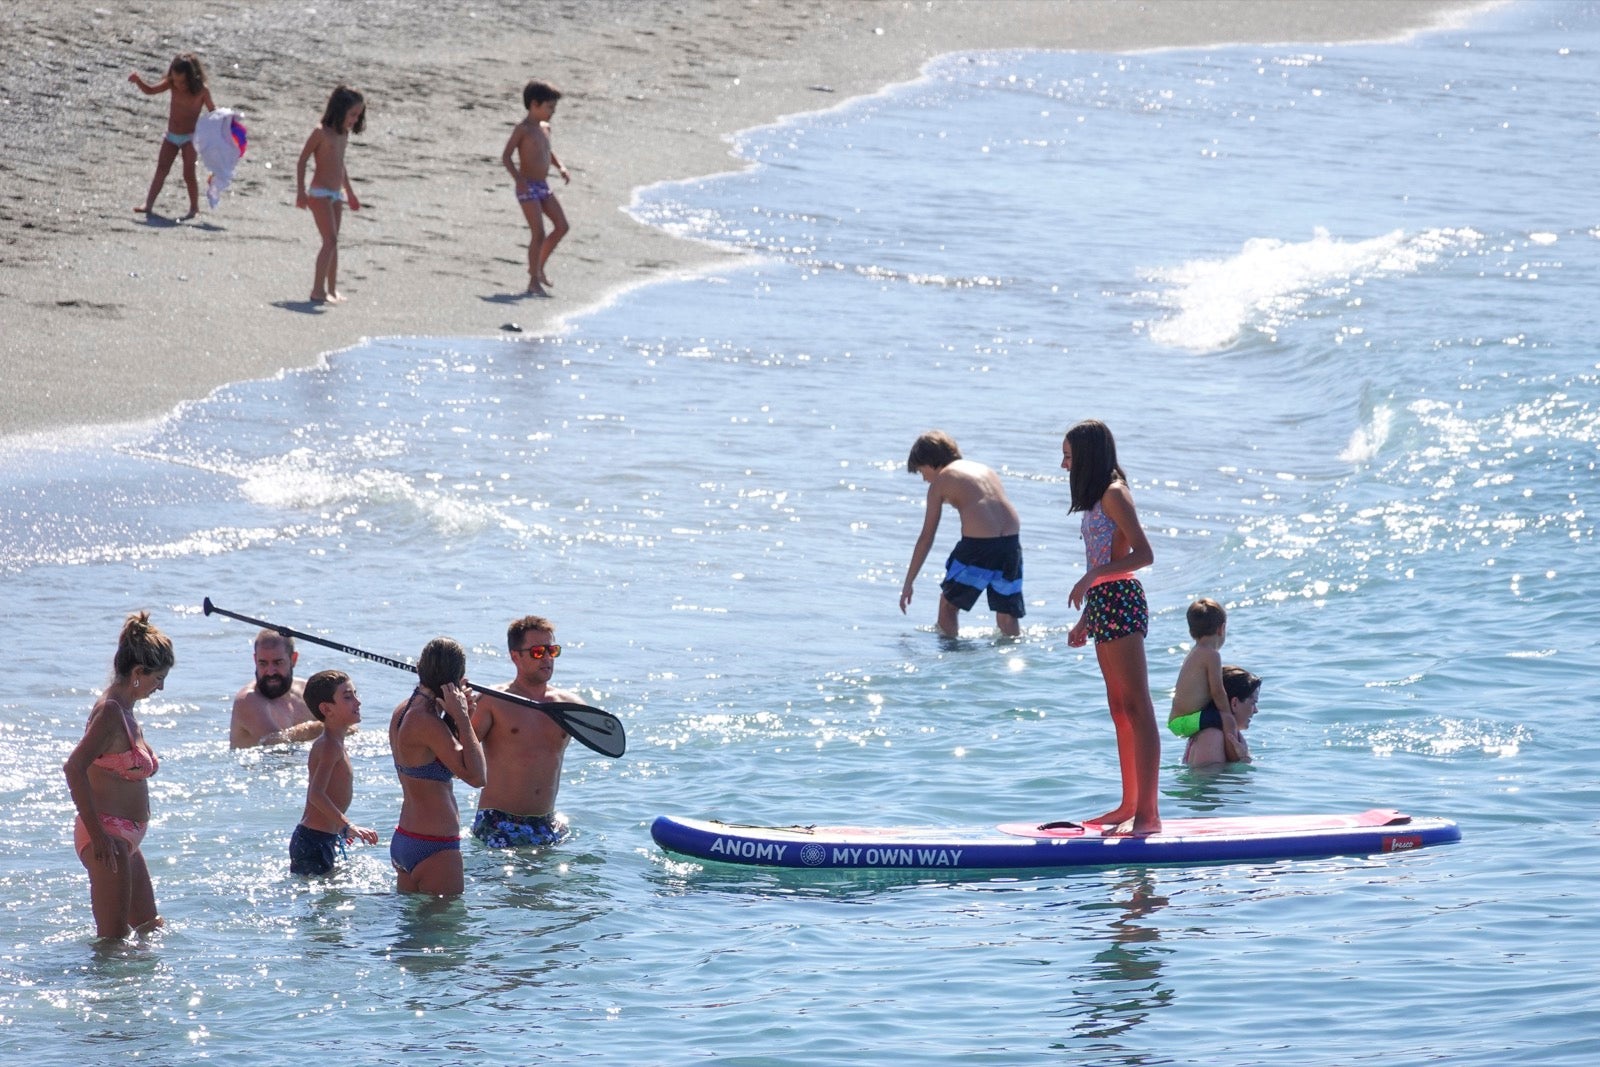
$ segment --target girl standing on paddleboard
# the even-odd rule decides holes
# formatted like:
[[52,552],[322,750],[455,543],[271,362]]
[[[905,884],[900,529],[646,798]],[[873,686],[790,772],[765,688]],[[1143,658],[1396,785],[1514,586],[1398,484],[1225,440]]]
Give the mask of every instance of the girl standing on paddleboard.
[[1111,429],[1097,420],[1085,420],[1072,427],[1063,438],[1061,467],[1070,472],[1071,513],[1082,512],[1081,533],[1086,546],[1087,570],[1070,591],[1070,605],[1083,608],[1082,616],[1069,632],[1068,645],[1079,648],[1093,638],[1116,733],[1122,784],[1121,804],[1103,815],[1085,821],[1085,825],[1104,827],[1106,833],[1143,835],[1159,832],[1158,795],[1160,737],[1149,689],[1144,640],[1148,630],[1148,610],[1144,591],[1132,572],[1153,564],[1153,552],[1138,519],[1127,480],[1119,465]]

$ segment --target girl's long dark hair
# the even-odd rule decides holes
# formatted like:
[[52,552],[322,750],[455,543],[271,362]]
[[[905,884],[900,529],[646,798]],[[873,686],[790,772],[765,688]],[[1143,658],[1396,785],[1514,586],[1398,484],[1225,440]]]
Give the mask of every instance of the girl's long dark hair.
[[[351,108],[357,105],[365,105],[364,96],[358,91],[341,83],[332,92],[321,120],[321,125],[340,133],[344,132],[344,124],[345,118]],[[367,114],[364,107],[362,112],[350,132],[359,133],[364,131]]]
[[[461,645],[450,637],[439,637],[429,641],[418,657],[417,671],[421,688],[428,692],[437,700],[444,700],[443,688],[447,684],[458,683],[466,674],[466,654]],[[456,723],[451,716],[445,713],[442,717],[453,734],[458,736]]]
[[1071,505],[1069,513],[1092,510],[1113,482],[1128,480],[1118,463],[1114,438],[1109,428],[1102,422],[1090,419],[1078,423],[1067,432],[1066,439],[1071,449],[1071,467],[1070,471]]
[[206,75],[201,61],[194,53],[179,53],[169,66],[169,75],[181,75],[189,93],[197,95],[206,89]]

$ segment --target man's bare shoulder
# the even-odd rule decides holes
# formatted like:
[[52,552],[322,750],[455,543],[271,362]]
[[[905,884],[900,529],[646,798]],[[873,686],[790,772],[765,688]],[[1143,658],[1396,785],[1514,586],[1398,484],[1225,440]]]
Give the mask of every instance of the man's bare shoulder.
[[512,703],[503,699],[511,690],[511,686],[515,684],[514,681],[494,685],[478,691],[478,699],[480,704],[485,701],[492,701],[496,703]]
[[537,703],[583,703],[578,697],[569,691],[549,687],[541,694],[536,696],[517,692],[511,688],[512,683],[506,683],[480,693],[480,705],[485,701],[490,701],[495,707],[529,710],[520,701],[532,700]]

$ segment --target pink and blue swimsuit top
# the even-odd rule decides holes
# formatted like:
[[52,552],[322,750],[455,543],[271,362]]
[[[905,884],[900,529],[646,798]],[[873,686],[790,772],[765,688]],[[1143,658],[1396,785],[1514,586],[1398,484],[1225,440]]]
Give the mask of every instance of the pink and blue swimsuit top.
[[[1105,514],[1099,500],[1092,507],[1083,513],[1081,524],[1081,535],[1085,543],[1087,567],[1091,569],[1111,563],[1113,554],[1114,540],[1117,529],[1115,521]],[[1132,578],[1132,571],[1122,571],[1099,576],[1091,583],[1091,587]]]
[[1097,501],[1092,507],[1083,513],[1081,524],[1081,535],[1085,543],[1087,566],[1091,569],[1111,562],[1115,535],[1117,528],[1115,522],[1104,514],[1101,502]]

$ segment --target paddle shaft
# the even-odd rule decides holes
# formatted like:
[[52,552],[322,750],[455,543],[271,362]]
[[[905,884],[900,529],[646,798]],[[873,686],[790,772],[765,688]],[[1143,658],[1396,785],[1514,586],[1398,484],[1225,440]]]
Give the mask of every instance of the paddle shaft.
[[[205,615],[217,614],[286,636],[305,641],[378,663],[416,673],[417,669],[414,664],[369,652],[314,635],[233,612],[216,606],[207,596],[203,601],[203,611]],[[477,692],[546,713],[571,735],[572,731],[559,711],[525,697],[467,681],[467,686]]]

